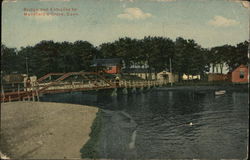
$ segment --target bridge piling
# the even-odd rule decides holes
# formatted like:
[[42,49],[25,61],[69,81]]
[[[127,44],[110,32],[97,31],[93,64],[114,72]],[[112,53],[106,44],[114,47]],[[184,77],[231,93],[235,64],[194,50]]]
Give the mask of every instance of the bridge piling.
[[20,102],[20,87],[18,83],[18,99]]
[[1,93],[3,98],[3,102],[5,102],[5,95],[3,86],[1,86],[2,92],[3,93]]
[[132,93],[136,93],[136,88],[134,86],[131,91]]
[[116,97],[117,95],[117,88],[114,88],[111,94],[112,97]]
[[35,99],[34,92],[32,90],[32,100],[34,103]]
[[39,103],[40,100],[38,90],[36,88],[36,94],[37,100]]
[[142,93],[144,89],[142,85],[139,90],[140,92],[141,93]]
[[123,88],[122,93],[126,95],[127,93],[128,95],[128,91],[127,88]]

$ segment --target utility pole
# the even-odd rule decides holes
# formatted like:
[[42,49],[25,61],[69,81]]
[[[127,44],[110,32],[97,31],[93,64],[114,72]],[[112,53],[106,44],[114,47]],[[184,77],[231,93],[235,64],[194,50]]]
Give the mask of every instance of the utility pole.
[[171,58],[169,59],[170,63],[170,67],[171,79],[171,86],[173,86],[173,80],[172,67],[172,63]]
[[25,60],[26,58],[26,73],[28,77],[28,61],[27,60],[28,58],[26,56]]

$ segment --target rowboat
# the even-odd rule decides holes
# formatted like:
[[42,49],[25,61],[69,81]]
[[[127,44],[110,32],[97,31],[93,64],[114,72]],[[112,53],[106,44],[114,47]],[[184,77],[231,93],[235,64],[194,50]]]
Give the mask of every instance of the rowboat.
[[215,95],[222,95],[226,93],[226,91],[225,90],[221,90],[219,91],[215,91]]

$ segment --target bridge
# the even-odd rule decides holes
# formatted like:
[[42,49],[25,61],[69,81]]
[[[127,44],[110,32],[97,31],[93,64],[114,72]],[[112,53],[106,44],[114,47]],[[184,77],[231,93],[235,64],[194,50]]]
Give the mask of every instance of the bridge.
[[113,89],[115,91],[111,94],[115,95],[117,90],[118,89],[122,89],[125,94],[127,93],[127,89],[131,89],[134,91],[138,88],[142,89],[146,87],[149,88],[156,86],[159,86],[167,84],[167,81],[161,81],[153,80],[149,81],[145,80],[122,80],[116,81],[113,79],[108,79],[103,75],[99,73],[93,72],[70,72],[68,73],[51,73],[47,74],[40,78],[35,82],[30,85],[32,86],[22,87],[18,87],[15,89],[10,91],[6,91],[6,89],[2,88],[1,102],[11,101],[30,100],[30,99],[39,101],[39,96],[46,94],[60,93],[80,91],[101,90],[109,89]]

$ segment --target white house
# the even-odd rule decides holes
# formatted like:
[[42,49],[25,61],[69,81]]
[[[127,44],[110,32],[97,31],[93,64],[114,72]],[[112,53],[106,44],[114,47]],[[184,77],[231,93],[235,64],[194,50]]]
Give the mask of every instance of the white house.
[[210,68],[208,73],[217,73],[222,74],[220,73],[224,74],[227,74],[229,72],[228,65],[225,63],[221,64],[210,64]]

